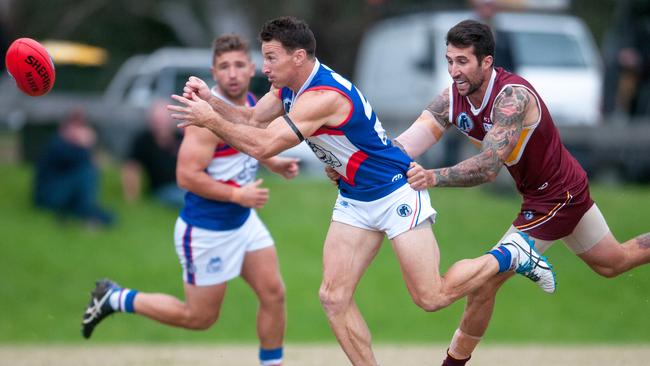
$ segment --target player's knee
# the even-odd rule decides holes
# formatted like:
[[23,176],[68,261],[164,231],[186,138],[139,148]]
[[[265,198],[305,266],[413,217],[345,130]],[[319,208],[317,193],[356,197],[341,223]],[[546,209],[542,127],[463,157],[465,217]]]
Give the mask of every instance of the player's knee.
[[625,272],[628,268],[626,259],[624,255],[620,255],[607,260],[587,260],[586,262],[593,271],[599,275],[606,278],[613,278]]
[[264,304],[274,304],[272,305],[283,304],[285,301],[285,287],[282,281],[277,282],[272,284],[266,287],[260,296],[260,302]]
[[448,298],[441,293],[430,293],[424,293],[414,294],[412,297],[415,304],[422,309],[427,312],[434,312],[438,310],[442,309],[448,306],[451,302]]
[[441,309],[447,306],[452,302],[450,294],[446,293],[443,281],[441,279],[432,283],[421,283],[423,284],[412,283],[409,287],[409,293],[414,303],[426,312],[433,312]]
[[186,328],[193,330],[206,330],[216,323],[219,317],[219,312],[211,312],[213,313],[205,312],[194,314],[189,314],[186,320]]
[[609,267],[601,266],[595,266],[591,268],[598,274],[603,277],[608,278],[612,278],[616,277],[622,273],[623,273],[623,270],[614,266]]
[[347,305],[352,300],[348,297],[341,291],[335,291],[321,286],[319,293],[320,302],[325,312],[328,316],[332,316],[343,313]]

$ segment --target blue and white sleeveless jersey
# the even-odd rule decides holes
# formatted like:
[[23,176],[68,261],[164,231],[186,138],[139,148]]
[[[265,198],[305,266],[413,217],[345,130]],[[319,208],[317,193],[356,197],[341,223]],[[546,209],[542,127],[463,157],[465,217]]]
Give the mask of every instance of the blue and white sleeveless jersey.
[[[188,191],[185,196],[185,204],[179,215],[187,224],[205,229],[218,231],[231,230],[239,227],[248,219],[252,209],[232,203],[207,199]],[[206,169],[206,173],[219,182],[234,186],[239,187],[254,181],[258,167],[258,161],[226,144],[220,143],[215,148],[212,160]],[[255,98],[250,92],[247,96],[247,104],[252,107],[256,102]],[[213,94],[225,101],[230,102],[219,94],[213,88]]]
[[279,93],[284,109],[288,113],[295,102],[303,93],[318,90],[330,90],[340,93],[348,100],[352,108],[347,118],[334,127],[323,126],[310,136],[306,137],[306,142],[321,161],[335,169],[341,176],[339,187],[342,196],[361,201],[372,201],[386,196],[406,183],[406,173],[412,160],[402,151],[392,144],[370,104],[356,87],[349,81],[316,60],[312,73],[297,93],[286,87],[282,88]]

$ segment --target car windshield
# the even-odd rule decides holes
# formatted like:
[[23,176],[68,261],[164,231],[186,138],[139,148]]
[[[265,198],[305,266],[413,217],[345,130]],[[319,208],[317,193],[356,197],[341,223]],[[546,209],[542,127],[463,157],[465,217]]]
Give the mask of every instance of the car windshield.
[[512,45],[516,65],[525,66],[548,67],[586,67],[587,65],[578,43],[576,40],[564,34],[554,33],[530,32],[517,32],[508,34]]

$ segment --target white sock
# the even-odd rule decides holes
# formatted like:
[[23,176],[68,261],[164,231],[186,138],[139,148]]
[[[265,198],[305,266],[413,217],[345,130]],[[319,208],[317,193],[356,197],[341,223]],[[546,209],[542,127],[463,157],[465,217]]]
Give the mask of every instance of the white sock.
[[125,303],[129,294],[133,290],[126,288],[114,291],[109,295],[109,303],[112,309],[116,311],[125,312],[126,307]]

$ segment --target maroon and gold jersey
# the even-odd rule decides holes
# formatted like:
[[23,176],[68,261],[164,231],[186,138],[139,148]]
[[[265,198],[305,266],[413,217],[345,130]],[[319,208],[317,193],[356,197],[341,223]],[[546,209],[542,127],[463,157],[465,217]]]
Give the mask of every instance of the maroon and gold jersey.
[[[515,221],[515,226],[522,231],[531,230],[530,234],[541,239],[553,240],[570,234],[580,218],[593,203],[588,193],[588,182],[586,173],[578,163],[562,144],[559,133],[545,104],[532,86],[520,76],[498,68],[492,72],[486,93],[480,106],[473,106],[468,98],[460,95],[454,83],[450,89],[450,121],[479,148],[485,136],[493,126],[493,109],[496,98],[507,86],[515,86],[527,88],[533,96],[540,112],[539,119],[533,124],[523,128],[518,142],[505,164],[515,182],[517,188],[524,198],[520,215]],[[568,213],[576,217],[568,221],[557,219]],[[554,227],[549,221],[555,221],[558,227]],[[575,202],[579,196],[581,202]]]

